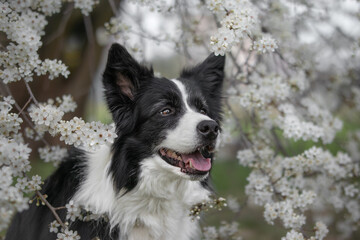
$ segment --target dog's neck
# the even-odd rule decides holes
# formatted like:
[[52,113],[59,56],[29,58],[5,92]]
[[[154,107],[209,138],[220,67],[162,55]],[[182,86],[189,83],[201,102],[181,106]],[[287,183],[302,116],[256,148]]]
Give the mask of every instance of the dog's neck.
[[191,239],[197,230],[197,224],[192,222],[189,216],[191,206],[197,203],[209,200],[210,192],[201,186],[200,181],[193,181],[182,178],[172,172],[160,167],[163,163],[161,158],[156,155],[141,161],[139,180],[135,188],[128,192],[124,190],[116,191],[113,182],[108,170],[111,160],[111,152],[109,146],[104,146],[99,151],[89,154],[87,165],[87,173],[83,182],[79,188],[73,199],[79,204],[94,211],[98,214],[105,214],[109,216],[111,227],[120,227],[121,237],[128,239],[171,239],[174,235],[179,239]]

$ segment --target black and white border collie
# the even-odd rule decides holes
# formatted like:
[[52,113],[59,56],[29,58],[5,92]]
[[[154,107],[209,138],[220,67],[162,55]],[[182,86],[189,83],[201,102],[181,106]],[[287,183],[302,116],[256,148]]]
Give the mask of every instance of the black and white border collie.
[[[106,100],[116,126],[117,138],[112,146],[104,146],[96,152],[88,152],[74,148],[69,151],[69,155],[56,172],[46,180],[42,192],[48,195],[48,200],[54,207],[63,206],[71,200],[84,207],[108,216],[108,221],[74,222],[69,228],[78,232],[82,239],[115,239],[144,240],[148,239],[159,240],[181,240],[198,238],[199,230],[196,222],[192,222],[188,212],[192,205],[208,200],[212,192],[209,183],[209,175],[212,165],[213,153],[219,131],[219,123],[221,119],[221,92],[224,73],[224,57],[211,55],[203,62],[193,68],[183,70],[179,78],[175,79],[158,78],[154,76],[153,70],[140,65],[120,44],[113,44],[109,52],[107,64],[103,77]],[[16,215],[7,233],[6,240],[43,240],[56,239],[56,233],[49,233],[49,223],[55,220],[49,209],[45,206],[36,207],[34,202],[28,210]],[[65,210],[60,210],[59,216],[65,219]]]

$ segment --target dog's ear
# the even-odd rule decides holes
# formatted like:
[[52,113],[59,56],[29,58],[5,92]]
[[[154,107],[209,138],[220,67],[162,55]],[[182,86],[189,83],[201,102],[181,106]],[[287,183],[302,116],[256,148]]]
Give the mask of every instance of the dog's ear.
[[184,78],[192,79],[199,83],[204,93],[209,95],[211,97],[216,97],[220,96],[224,74],[225,56],[215,56],[214,54],[210,54],[202,63],[193,68],[189,69],[184,69],[179,77]]
[[201,89],[207,100],[213,108],[213,112],[220,118],[221,106],[221,97],[222,85],[224,77],[225,56],[215,56],[214,54],[210,54],[202,63],[198,65],[193,68],[183,70],[180,76],[182,78],[190,79],[198,83]]
[[133,101],[142,82],[153,77],[153,70],[140,65],[128,52],[123,46],[115,43],[111,47],[109,51],[106,67],[103,76],[103,83],[105,91],[105,97],[109,108],[113,116],[115,122],[118,120],[121,114],[126,112]]

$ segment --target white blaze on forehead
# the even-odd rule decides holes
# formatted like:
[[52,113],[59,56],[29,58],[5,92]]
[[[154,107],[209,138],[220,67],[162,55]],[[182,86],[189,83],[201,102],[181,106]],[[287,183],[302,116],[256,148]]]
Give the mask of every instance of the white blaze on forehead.
[[188,98],[188,94],[186,88],[182,82],[176,79],[173,79],[170,81],[174,82],[179,89],[181,93],[183,102],[184,102],[185,106],[186,107],[188,111],[192,111],[190,107],[187,102]]
[[175,128],[168,131],[165,139],[160,146],[171,149],[180,153],[189,153],[194,152],[200,143],[197,127],[200,122],[206,120],[213,120],[205,115],[198,112],[190,107],[188,103],[188,93],[183,83],[178,80],[174,79],[170,81],[172,81],[178,88],[181,94],[182,101],[185,107],[185,113],[181,117]]

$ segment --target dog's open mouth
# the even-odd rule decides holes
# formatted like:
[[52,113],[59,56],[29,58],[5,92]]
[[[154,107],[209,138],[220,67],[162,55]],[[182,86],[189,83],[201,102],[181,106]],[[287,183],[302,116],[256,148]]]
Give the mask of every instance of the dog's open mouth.
[[214,150],[214,146],[208,145],[209,146],[200,147],[195,151],[191,153],[179,153],[173,150],[162,148],[159,151],[159,155],[169,164],[180,168],[182,173],[193,174],[197,174],[199,175],[208,173],[211,168],[211,154]]

